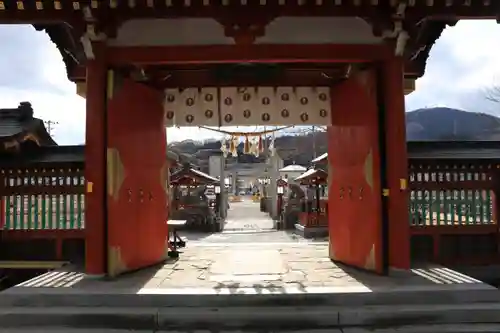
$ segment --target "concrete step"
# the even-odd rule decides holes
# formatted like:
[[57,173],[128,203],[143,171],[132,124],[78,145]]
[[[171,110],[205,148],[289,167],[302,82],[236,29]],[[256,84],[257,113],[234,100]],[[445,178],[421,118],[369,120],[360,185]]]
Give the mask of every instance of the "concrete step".
[[305,307],[289,306],[275,307],[189,308],[185,307],[157,308],[64,307],[42,308],[18,307],[0,309],[0,331],[11,328],[31,328],[64,327],[68,329],[118,329],[141,330],[202,330],[208,328],[222,330],[302,330],[342,328],[344,333],[347,328],[395,329],[414,326],[474,324],[500,324],[500,304],[480,303],[456,305],[383,306],[347,307],[333,307],[311,306]]
[[[135,333],[226,333],[496,333],[500,332],[500,325],[492,324],[473,324],[469,325],[439,325],[411,326],[401,327],[397,329],[374,329],[356,328],[334,329],[291,330],[274,330],[270,331],[264,330],[221,330],[215,329],[213,330],[206,328],[202,330],[191,331],[181,330],[156,331],[150,330],[134,330]],[[62,333],[130,333],[130,330],[100,329],[71,329],[59,327],[51,327],[40,329],[14,329],[2,330],[2,332],[11,333],[45,333],[49,332]]]
[[467,289],[459,288],[455,285],[444,286],[440,285],[435,288],[428,286],[424,289],[414,288],[395,288],[390,290],[370,292],[364,292],[346,287],[332,288],[309,288],[302,290],[292,288],[280,289],[272,293],[266,290],[261,293],[253,288],[239,288],[235,294],[230,289],[220,290],[202,288],[168,289],[146,289],[137,294],[132,291],[115,289],[108,291],[95,292],[68,288],[13,288],[0,293],[0,308],[12,306],[19,307],[113,307],[119,308],[134,307],[196,307],[213,308],[246,306],[263,307],[275,307],[292,305],[301,307],[312,306],[344,306],[411,305],[442,304],[447,305],[481,303],[500,303],[500,290],[480,284],[469,284]]
[[[360,328],[345,328],[337,332],[333,331],[332,333],[498,333],[500,329],[500,324],[460,324],[458,325],[424,325],[408,326],[398,327],[397,329],[391,328],[378,329]],[[315,333],[314,330],[309,333]],[[324,331],[320,333],[328,333]]]

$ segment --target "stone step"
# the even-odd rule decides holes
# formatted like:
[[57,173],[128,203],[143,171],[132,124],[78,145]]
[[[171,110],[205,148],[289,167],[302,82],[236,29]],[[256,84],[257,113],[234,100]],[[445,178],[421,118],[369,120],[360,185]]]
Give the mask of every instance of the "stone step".
[[[384,328],[380,329],[360,328],[345,328],[337,332],[332,330],[332,333],[496,333],[500,332],[500,324],[459,324],[457,325],[426,325],[404,326],[396,328]],[[321,332],[318,329],[317,333],[328,333],[323,330]],[[313,330],[308,333],[315,333],[315,331]]]
[[[278,331],[274,330],[270,331],[264,330],[220,330],[216,329],[212,330],[207,328],[200,330],[193,331],[181,330],[163,330],[159,331],[147,330],[134,330],[135,333],[277,333],[367,333],[496,333],[500,332],[500,325],[494,324],[461,324],[459,325],[424,325],[400,327],[396,329],[392,328],[386,329],[353,328],[335,329],[321,329],[299,330],[282,330]],[[130,333],[130,330],[110,329],[70,329],[62,327],[51,327],[40,329],[27,328],[2,330],[2,332],[11,333],[45,333],[49,332],[62,333]]]
[[344,333],[349,328],[359,328],[384,329],[426,325],[493,324],[500,324],[500,304],[478,303],[476,304],[445,305],[393,306],[337,307],[312,306],[304,307],[289,306],[275,307],[190,308],[184,307],[158,308],[134,308],[86,307],[40,308],[21,307],[0,309],[0,331],[11,328],[31,328],[64,327],[68,329],[118,329],[141,330],[201,330],[209,328],[221,330],[298,330],[327,329],[342,328]]
[[327,287],[296,289],[298,288],[279,288],[273,291],[266,290],[260,291],[255,288],[239,288],[235,290],[228,288],[217,289],[201,288],[155,289],[142,289],[138,295],[129,290],[114,289],[109,291],[92,292],[69,288],[12,288],[0,293],[0,308],[12,306],[19,307],[64,307],[68,306],[95,307],[114,307],[118,308],[135,307],[198,307],[213,308],[247,306],[261,307],[286,306],[292,305],[301,307],[314,306],[332,306],[409,305],[444,304],[448,305],[478,303],[500,303],[500,291],[494,288],[480,284],[469,284],[465,290],[461,285],[438,285],[433,288],[427,286],[421,289],[416,287],[410,288],[398,288],[382,291],[368,292],[356,288],[342,287],[335,288]]

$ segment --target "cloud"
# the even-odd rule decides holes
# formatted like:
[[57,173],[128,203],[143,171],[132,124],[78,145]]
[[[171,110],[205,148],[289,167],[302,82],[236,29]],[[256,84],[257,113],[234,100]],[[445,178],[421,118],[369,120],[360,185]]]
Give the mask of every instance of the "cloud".
[[416,82],[416,91],[406,98],[407,110],[424,107],[441,106],[453,107],[469,111],[493,113],[500,116],[500,110],[486,100],[486,93],[489,87],[495,84],[500,84],[500,45],[498,41],[500,37],[500,26],[495,21],[487,20],[481,21],[475,20],[459,21],[456,26],[447,28],[443,33],[441,37],[431,50],[426,70],[426,74]]
[[[15,107],[22,101],[31,101],[37,117],[58,122],[53,131],[54,137],[59,144],[83,144],[85,136],[85,100],[76,95],[75,85],[67,80],[66,71],[59,52],[44,32],[38,32],[28,25],[1,25],[0,30],[0,39],[2,43],[2,51],[0,55],[0,107]],[[485,101],[485,90],[496,81],[500,85],[500,26],[494,21],[461,21],[455,26],[444,31],[441,38],[432,49],[425,76],[417,81],[417,90],[406,98],[407,110],[431,106],[448,106],[473,111],[487,112],[500,115],[500,108]],[[221,135],[211,131],[192,128],[168,129],[169,142],[187,139],[203,140]],[[228,128],[231,131],[248,131],[255,127]]]
[[5,108],[17,107],[20,101],[31,101],[35,112],[35,116],[46,121],[54,121],[58,123],[54,127],[53,134],[56,141],[61,144],[84,144],[85,128],[85,101],[75,93],[76,89],[74,84],[67,80],[66,70],[59,52],[46,33],[36,31],[31,25],[5,25],[0,27],[0,39],[2,43],[2,52],[0,52],[0,107]]

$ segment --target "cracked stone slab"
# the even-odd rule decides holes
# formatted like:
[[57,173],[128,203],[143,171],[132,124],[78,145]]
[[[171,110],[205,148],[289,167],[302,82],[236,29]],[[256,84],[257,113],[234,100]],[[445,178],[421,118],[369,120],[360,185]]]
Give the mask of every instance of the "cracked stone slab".
[[307,276],[306,275],[304,272],[300,271],[290,271],[283,275],[283,281],[286,283],[291,283],[302,282],[306,281]]
[[276,281],[280,281],[282,276],[279,274],[257,274],[253,275],[213,275],[210,277],[210,281],[219,282],[257,282]]
[[226,252],[211,265],[210,269],[210,273],[214,275],[273,275],[286,273],[287,269],[282,257],[278,251],[265,249],[266,250],[250,250],[235,249],[235,250]]
[[198,260],[198,261],[191,264],[192,267],[198,269],[200,269],[205,270],[203,269],[208,269],[213,262],[214,261],[206,260]]

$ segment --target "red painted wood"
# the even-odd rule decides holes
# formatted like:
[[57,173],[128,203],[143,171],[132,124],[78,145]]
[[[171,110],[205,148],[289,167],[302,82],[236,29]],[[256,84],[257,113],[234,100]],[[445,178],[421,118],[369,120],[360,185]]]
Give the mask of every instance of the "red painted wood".
[[6,212],[5,197],[1,196],[0,197],[0,230],[2,230],[4,228],[6,220]]
[[299,215],[299,223],[303,226],[305,227],[308,226],[309,214],[310,213],[304,212],[300,212]]
[[86,134],[85,157],[86,164],[85,173],[86,184],[92,186],[92,191],[86,194],[85,206],[86,236],[86,255],[85,269],[88,274],[100,275],[105,273],[105,233],[106,209],[104,200],[106,188],[106,148],[105,144],[106,130],[105,118],[106,106],[106,66],[104,62],[103,45],[95,44],[94,49],[96,59],[88,61],[87,66],[86,122]]
[[279,45],[256,44],[247,46],[225,45],[185,46],[113,47],[108,51],[108,63],[119,65],[141,64],[145,65],[162,64],[166,65],[179,64],[224,63],[239,63],[243,62],[258,63],[348,63],[380,60],[389,58],[393,54],[393,49],[386,45],[365,45],[353,44],[345,45],[341,44]]
[[82,229],[75,229],[73,230],[3,230],[2,234],[2,238],[7,239],[19,240],[24,239],[82,239],[86,237],[86,230]]
[[[379,273],[383,273],[382,242],[382,224],[380,170],[380,162],[378,142],[378,126],[377,107],[375,99],[373,74],[362,77],[353,77],[340,84],[331,90],[331,97],[332,109],[337,111],[332,113],[332,124],[328,132],[328,156],[330,165],[329,212],[330,257],[334,260],[365,269],[372,270]],[[366,162],[371,153],[372,163]],[[366,175],[365,171],[373,175]]]
[[429,226],[410,226],[410,233],[413,235],[446,235],[444,234],[453,235],[472,235],[487,234],[496,233],[498,230],[498,226],[495,224],[490,224],[486,225],[451,225]]
[[[404,75],[403,60],[400,58],[394,58],[383,63],[383,88],[384,94],[386,115],[385,120],[386,151],[387,157],[387,180],[390,193],[388,199],[389,241],[389,264],[394,267],[404,269],[410,269],[410,236],[408,218],[408,199],[409,193],[408,188],[408,164],[406,138],[405,103],[404,98],[404,87],[403,80]],[[400,180],[405,180],[406,184],[402,184]],[[405,185],[407,188],[401,188],[401,185]]]
[[108,196],[108,251],[118,251],[120,255],[121,267],[110,267],[108,274],[114,275],[127,271],[142,268],[159,262],[164,259],[166,254],[167,220],[167,197],[162,183],[161,170],[166,161],[166,130],[164,126],[163,96],[161,91],[154,90],[144,85],[126,79],[119,85],[108,103],[108,149],[114,149],[119,152],[120,162],[123,166],[124,177],[117,196]]

